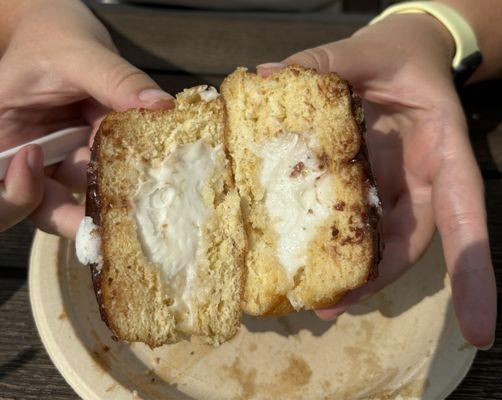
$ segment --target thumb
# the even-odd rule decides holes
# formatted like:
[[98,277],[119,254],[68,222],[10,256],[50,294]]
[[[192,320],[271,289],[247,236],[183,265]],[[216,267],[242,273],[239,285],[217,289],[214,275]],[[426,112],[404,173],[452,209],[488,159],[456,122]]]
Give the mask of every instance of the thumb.
[[121,111],[131,108],[138,108],[159,109],[172,108],[174,98],[169,94],[165,92],[145,73],[132,65],[113,51],[101,45],[94,45],[87,51],[91,54],[84,55],[86,60],[92,60],[88,63],[82,63],[80,58],[69,72],[68,79],[77,87],[85,92],[105,106],[116,111]]
[[316,70],[320,73],[336,72],[343,78],[348,80],[355,84],[362,82],[369,78],[373,70],[363,58],[366,55],[361,46],[365,45],[359,41],[357,37],[351,38],[327,44],[298,52],[288,57],[279,63],[266,63],[257,66],[258,74],[264,77],[268,76],[275,70],[285,66],[295,64]]

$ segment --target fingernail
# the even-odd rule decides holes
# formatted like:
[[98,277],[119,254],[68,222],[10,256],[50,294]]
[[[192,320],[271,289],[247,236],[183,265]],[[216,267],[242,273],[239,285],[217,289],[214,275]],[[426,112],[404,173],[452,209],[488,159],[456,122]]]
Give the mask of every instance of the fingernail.
[[494,344],[494,340],[491,342],[492,343],[486,346],[478,347],[476,348],[481,351],[486,351],[490,350],[493,346]]
[[320,319],[327,321],[333,321],[335,320],[347,310],[343,309],[341,310],[331,310],[335,312],[331,315],[327,317],[323,315],[320,315],[319,312],[321,310],[317,310],[316,313]]
[[142,91],[141,91],[138,96],[139,100],[145,103],[150,104],[151,104],[163,101],[170,101],[174,100],[174,97],[160,89],[146,89]]
[[257,70],[259,68],[281,68],[286,67],[286,64],[282,63],[279,63],[273,62],[271,63],[267,63],[261,64],[256,66]]
[[27,149],[27,154],[26,161],[28,165],[32,172],[36,173],[40,173],[43,167],[43,154],[41,148],[38,146],[29,146]]
[[344,310],[339,312],[338,312],[329,318],[325,320],[329,321],[333,321],[337,320],[340,316],[344,314],[346,310]]

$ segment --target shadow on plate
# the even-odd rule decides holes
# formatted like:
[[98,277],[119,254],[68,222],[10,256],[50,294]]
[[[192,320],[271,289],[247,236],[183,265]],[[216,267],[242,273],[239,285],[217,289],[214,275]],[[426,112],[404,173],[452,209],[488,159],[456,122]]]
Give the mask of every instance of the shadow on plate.
[[337,321],[324,321],[318,318],[313,312],[305,311],[295,313],[285,316],[273,317],[275,316],[261,317],[244,316],[241,323],[251,332],[258,332],[262,333],[267,332],[275,332],[278,334],[286,337],[298,334],[300,331],[304,330],[308,331],[314,336],[318,337],[323,335]]

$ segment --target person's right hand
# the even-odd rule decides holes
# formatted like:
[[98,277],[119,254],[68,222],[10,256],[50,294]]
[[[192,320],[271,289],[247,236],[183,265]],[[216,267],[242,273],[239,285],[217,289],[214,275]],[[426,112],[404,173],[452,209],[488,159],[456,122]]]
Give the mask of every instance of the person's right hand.
[[[0,5],[0,22],[0,33],[0,152],[59,129],[84,123],[91,124],[95,129],[108,108],[119,111],[136,107],[155,109],[173,107],[172,97],[161,90],[153,80],[119,56],[106,29],[79,0],[41,0],[33,1],[21,0],[10,5]],[[72,196],[72,192],[86,190],[85,170],[89,157],[89,147],[79,149],[66,160],[48,172],[49,176],[44,177],[41,149],[36,146],[27,146],[16,155],[9,167],[4,182],[0,183],[0,232],[28,216],[41,229],[73,238],[84,213],[83,207],[78,205]],[[5,17],[7,10],[11,15]]]
[[[334,308],[317,312],[320,317],[328,319],[340,314],[359,299],[370,296],[396,279],[422,256],[430,241],[436,226],[441,236],[447,267],[451,281],[455,309],[463,334],[468,341],[479,348],[490,347],[494,338],[496,315],[496,287],[490,255],[482,181],[469,141],[465,118],[453,84],[450,69],[454,48],[452,38],[440,23],[431,16],[404,14],[391,16],[372,26],[364,28],[351,38],[297,53],[282,62],[288,64],[300,64],[323,73],[333,71],[350,81],[363,100],[368,129],[367,142],[383,207],[383,230],[385,249],[377,280],[347,294]],[[281,65],[269,65],[258,66],[259,73],[266,77]]]

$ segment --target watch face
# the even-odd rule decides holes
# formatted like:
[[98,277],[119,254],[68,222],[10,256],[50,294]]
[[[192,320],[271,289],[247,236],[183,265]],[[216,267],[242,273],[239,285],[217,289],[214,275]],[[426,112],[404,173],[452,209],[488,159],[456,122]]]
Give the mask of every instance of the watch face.
[[456,86],[462,86],[472,75],[482,62],[482,55],[480,51],[478,51],[471,54],[464,59],[462,61],[459,66],[453,69],[454,79]]

